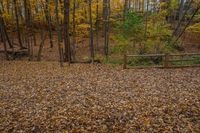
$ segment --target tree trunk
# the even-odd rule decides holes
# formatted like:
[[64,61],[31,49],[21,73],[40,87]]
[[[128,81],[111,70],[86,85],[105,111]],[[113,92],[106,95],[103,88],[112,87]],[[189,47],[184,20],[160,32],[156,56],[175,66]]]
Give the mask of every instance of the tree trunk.
[[[13,46],[8,35],[5,22],[2,16],[1,18],[1,22],[3,29],[1,29],[5,31],[2,32],[2,35],[3,36],[3,34],[5,34],[6,39],[5,42],[7,40],[8,43],[10,48],[13,48]],[[0,15],[2,15],[2,11],[0,9]],[[3,37],[2,37],[2,42],[3,41]]]
[[73,0],[73,36],[72,49],[72,57],[74,61],[76,60],[75,57],[75,53],[76,53],[75,49],[76,41],[76,0]]
[[149,0],[147,0],[146,5],[146,9],[145,22],[145,36],[144,34],[145,40],[147,40],[147,36],[148,24],[148,16],[149,4]]
[[106,57],[108,57],[108,52],[109,38],[109,25],[110,11],[110,0],[106,0],[106,4],[104,5],[106,5],[104,15],[104,52]]
[[58,0],[55,0],[55,6],[56,20],[57,33],[58,39],[58,45],[60,60],[60,66],[63,67],[63,57],[61,45],[61,31],[59,17],[58,4]]
[[46,4],[44,5],[46,5],[45,10],[45,15],[48,26],[49,35],[50,43],[50,48],[53,48],[53,44],[54,46],[53,41],[53,36],[52,31],[51,18],[49,10],[49,0],[46,0]]
[[44,45],[45,40],[46,38],[46,34],[43,33],[43,30],[42,33],[42,40],[40,44],[38,54],[37,61],[41,61],[41,56]]
[[128,0],[125,0],[124,4],[124,8],[123,19],[125,22],[125,16],[128,10]]
[[92,15],[92,6],[91,8],[92,4],[92,0],[89,0],[89,14],[90,28],[90,54],[92,63],[94,63],[94,50],[93,37],[93,28]]
[[64,0],[64,37],[65,51],[65,61],[68,61],[69,65],[71,61],[71,50],[70,43],[69,28],[69,16],[70,2],[69,0]]
[[30,13],[29,15],[29,8],[31,8],[26,6],[28,6],[27,2],[28,4],[27,0],[24,0],[24,5],[25,17],[26,27],[28,28],[30,26],[29,23],[30,19],[29,17]]
[[96,0],[96,52],[99,48],[99,0]]
[[5,32],[4,27],[2,23],[3,19],[4,18],[0,17],[0,31],[2,36],[2,40],[3,42],[5,55],[7,60],[9,60],[9,57],[7,52],[7,48],[5,36],[4,32],[4,30]]
[[[102,8],[103,13],[102,11],[103,24],[102,30],[105,31],[105,19],[107,7],[107,0],[103,0],[103,10]],[[105,37],[104,31],[102,34],[102,37]]]
[[184,0],[181,0],[180,4],[179,15],[179,20],[180,22],[182,18],[184,13],[183,14],[184,8]]
[[18,13],[17,4],[16,0],[13,0],[13,1],[15,12],[16,25],[18,38],[19,44],[22,50],[24,48],[22,43],[21,36],[20,28],[19,23],[19,19],[18,15],[19,17]]
[[[179,19],[179,22],[176,27],[173,33],[173,35],[178,35],[180,31],[183,20],[184,22],[184,17],[185,17],[187,13],[191,8],[193,1],[192,0],[188,3],[187,8],[184,12],[182,17],[180,21]],[[184,6],[186,4],[185,2]]]

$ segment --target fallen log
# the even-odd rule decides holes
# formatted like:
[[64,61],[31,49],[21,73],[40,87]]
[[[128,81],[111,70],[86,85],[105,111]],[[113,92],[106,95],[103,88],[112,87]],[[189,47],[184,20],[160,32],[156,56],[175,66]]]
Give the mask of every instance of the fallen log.
[[[13,50],[9,49],[8,51],[7,49],[7,53],[9,56],[10,57],[14,60],[18,58],[18,59],[23,57],[27,57],[28,56],[28,52],[27,49],[25,49]],[[0,53],[5,53],[5,51],[4,50],[0,50]]]

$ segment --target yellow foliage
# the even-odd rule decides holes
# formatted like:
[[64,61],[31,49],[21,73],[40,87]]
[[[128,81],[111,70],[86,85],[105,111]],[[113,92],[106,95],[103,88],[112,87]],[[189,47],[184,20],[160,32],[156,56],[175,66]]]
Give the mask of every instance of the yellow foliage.
[[187,28],[187,31],[195,32],[196,33],[200,33],[200,22],[198,23],[197,23]]

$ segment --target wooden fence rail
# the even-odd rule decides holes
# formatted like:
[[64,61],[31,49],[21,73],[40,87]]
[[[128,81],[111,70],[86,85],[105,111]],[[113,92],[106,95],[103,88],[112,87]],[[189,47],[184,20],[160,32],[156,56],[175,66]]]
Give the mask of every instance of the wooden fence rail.
[[[135,68],[148,68],[146,67],[155,68],[169,68],[186,67],[200,67],[200,53],[182,53],[180,54],[153,54],[137,55],[124,55],[124,63],[123,68],[126,69],[128,68],[128,58],[161,58],[162,60],[162,65],[156,65],[144,66],[132,67]],[[198,61],[198,63],[196,64],[192,64],[188,65],[187,63],[186,64],[185,66],[183,62],[190,62],[188,61],[190,61]],[[173,65],[175,64],[172,64],[177,62],[181,62],[181,64],[179,65]]]

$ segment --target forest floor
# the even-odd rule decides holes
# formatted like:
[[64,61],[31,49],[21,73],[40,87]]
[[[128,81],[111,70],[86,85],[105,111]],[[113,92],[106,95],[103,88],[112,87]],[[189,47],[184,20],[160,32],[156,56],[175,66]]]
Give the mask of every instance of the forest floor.
[[53,132],[57,131],[64,132],[68,131],[71,132],[138,132],[146,131],[153,132],[200,132],[200,68],[168,69],[135,69],[124,70],[119,67],[114,67],[107,65],[74,64],[69,67],[67,64],[64,68],[60,68],[58,62],[38,62],[16,61],[9,62],[0,61],[0,132]]
[[[191,34],[187,33],[189,34],[184,34],[182,41],[184,42],[182,45],[183,49],[184,50],[179,52],[194,53],[199,53],[200,51],[200,43],[199,39],[200,35],[195,35]],[[57,42],[55,38],[53,40],[54,44],[54,48],[50,48],[50,42],[49,38],[46,38],[44,42],[44,46],[42,51],[41,58],[42,61],[58,61],[59,59],[59,54],[58,49]],[[77,39],[77,44],[75,45],[76,57],[76,61],[81,61],[79,62],[88,61],[90,57],[90,53],[89,42],[88,38],[83,38],[81,39]],[[41,43],[41,36],[38,32],[38,34],[36,34],[36,46],[33,46],[33,61],[36,61],[38,56],[39,47]],[[97,58],[101,57],[102,58],[104,54],[104,48],[103,44],[104,40],[102,36],[100,34],[99,36],[99,45],[98,43],[99,50],[95,52]],[[109,56],[112,58],[116,58],[118,59],[123,58],[123,55],[116,53],[117,54],[112,53],[112,48],[118,44],[117,42],[112,39],[110,41],[110,49],[109,49],[112,54]],[[0,43],[0,60],[5,60],[4,49],[3,45],[4,44]],[[16,60],[28,60],[27,55],[21,58],[16,58]],[[14,51],[19,51],[19,46],[15,45],[13,46],[17,49]],[[17,44],[18,41],[16,36],[14,39],[15,44]],[[96,47],[96,38],[95,36],[94,44]],[[9,52],[13,50],[8,48]],[[54,33],[54,36],[56,36],[56,33]]]
[[[59,59],[59,52],[57,42],[55,37],[53,40],[53,44],[54,44],[53,48],[50,48],[50,42],[49,38],[46,38],[44,42],[44,46],[42,50],[41,59],[43,61],[58,61]],[[90,57],[89,39],[88,38],[84,38],[80,40],[77,40],[77,44],[75,46],[75,50],[76,60],[81,62],[84,61],[88,61]],[[42,42],[41,36],[40,34],[37,34],[36,37],[36,45],[33,45],[33,58],[32,60],[35,61],[37,60],[39,49],[41,42]],[[100,35],[99,38],[99,51],[97,52],[95,52],[95,54],[99,54],[103,55],[104,54],[103,49],[104,49],[103,44],[103,39]],[[6,60],[5,55],[3,51],[4,51],[4,46],[0,41],[0,60]],[[14,60],[28,60],[28,56],[26,54],[24,57],[17,58]],[[15,49],[15,51],[19,51],[20,47],[18,45],[14,45]],[[17,38],[14,39],[15,44],[19,43],[18,42]],[[12,51],[12,49],[8,47],[8,51]],[[96,46],[96,42],[94,42],[95,47]],[[114,45],[113,43],[112,41],[112,45]],[[56,36],[56,35],[57,34],[53,35]],[[24,50],[27,51],[29,50]],[[33,44],[33,40],[32,43]]]

